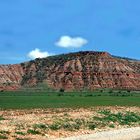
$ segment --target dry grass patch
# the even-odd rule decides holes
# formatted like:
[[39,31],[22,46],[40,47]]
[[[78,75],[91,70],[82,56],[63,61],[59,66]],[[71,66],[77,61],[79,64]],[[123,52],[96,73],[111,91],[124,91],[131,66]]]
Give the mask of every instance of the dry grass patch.
[[[96,108],[82,109],[48,109],[44,110],[40,109],[34,110],[8,110],[0,111],[0,114],[3,114],[2,118],[4,118],[4,119],[0,121],[0,138],[2,139],[4,137],[8,139],[12,139],[14,138],[18,140],[27,139],[42,139],[64,137],[83,134],[89,134],[104,130],[116,129],[126,127],[136,126],[140,126],[140,108],[138,107],[94,107]],[[4,130],[1,129],[4,128]]]

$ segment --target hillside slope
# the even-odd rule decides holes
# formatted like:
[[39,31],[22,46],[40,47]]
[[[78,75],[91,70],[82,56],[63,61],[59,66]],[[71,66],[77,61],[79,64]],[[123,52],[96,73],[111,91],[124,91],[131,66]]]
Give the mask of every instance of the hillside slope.
[[92,90],[96,88],[110,88],[125,89],[129,89],[140,90],[140,61],[139,61],[117,57],[115,57],[106,52],[84,51],[86,52],[81,52],[66,54],[55,56],[48,57],[46,58],[33,60],[28,62],[15,65],[0,65],[0,90],[13,90],[18,89],[24,86],[35,86],[39,83],[43,82],[50,87],[58,90],[62,88],[66,90],[77,90],[90,89]]

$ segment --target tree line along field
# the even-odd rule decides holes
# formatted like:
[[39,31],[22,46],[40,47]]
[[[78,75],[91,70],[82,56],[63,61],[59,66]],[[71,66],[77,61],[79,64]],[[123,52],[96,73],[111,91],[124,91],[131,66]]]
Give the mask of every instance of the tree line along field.
[[0,95],[0,108],[3,109],[23,109],[42,108],[85,108],[99,106],[140,106],[140,94],[139,92],[127,91],[108,91],[88,92],[45,92],[39,91],[41,92],[14,91],[16,92],[11,91],[7,92],[1,92]]

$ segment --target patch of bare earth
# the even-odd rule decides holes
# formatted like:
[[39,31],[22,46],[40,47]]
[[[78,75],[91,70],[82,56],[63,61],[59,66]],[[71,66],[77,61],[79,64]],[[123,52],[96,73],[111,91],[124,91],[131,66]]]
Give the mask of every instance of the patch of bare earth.
[[[113,126],[115,127],[110,127],[107,125],[103,126],[99,128],[92,129],[88,129],[88,127],[85,127],[81,126],[80,128],[72,130],[73,129],[64,129],[65,127],[61,129],[54,128],[58,126],[53,126],[49,127],[54,121],[59,120],[67,119],[69,121],[78,119],[79,120],[87,120],[93,116],[99,116],[98,111],[103,110],[110,110],[114,113],[127,111],[134,112],[140,114],[140,107],[121,107],[115,106],[117,107],[97,107],[86,109],[80,108],[82,109],[42,109],[22,110],[2,110],[0,111],[0,115],[2,119],[0,121],[0,139],[2,135],[3,136],[7,137],[7,139],[12,140],[22,140],[20,139],[29,140],[43,140],[59,138],[64,137],[75,136],[83,134],[93,134],[97,132],[108,130],[124,128],[131,127],[130,125],[119,125],[117,124]],[[138,123],[133,125],[133,127],[136,126],[140,126],[140,123]]]

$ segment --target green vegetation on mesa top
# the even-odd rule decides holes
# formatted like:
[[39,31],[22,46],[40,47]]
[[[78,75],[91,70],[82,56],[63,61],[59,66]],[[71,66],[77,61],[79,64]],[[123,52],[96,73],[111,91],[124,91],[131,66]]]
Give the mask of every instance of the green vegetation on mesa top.
[[113,106],[117,105],[118,106],[140,106],[140,94],[139,92],[121,91],[111,91],[105,92],[101,91],[95,92],[66,92],[68,93],[62,92],[39,92],[17,91],[15,92],[1,92],[0,95],[0,108],[3,109],[22,109],[41,108],[78,108],[82,107],[82,108],[98,106]]

